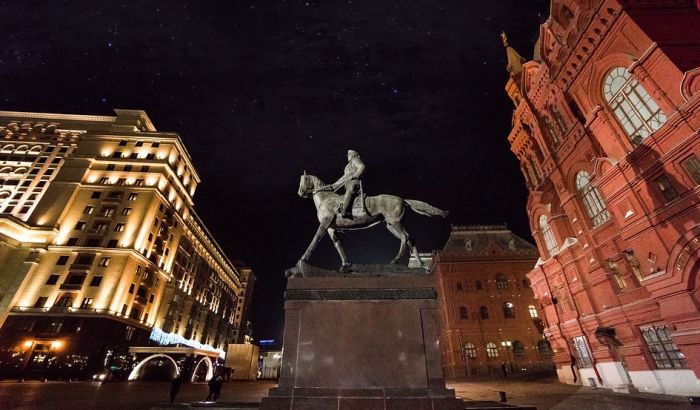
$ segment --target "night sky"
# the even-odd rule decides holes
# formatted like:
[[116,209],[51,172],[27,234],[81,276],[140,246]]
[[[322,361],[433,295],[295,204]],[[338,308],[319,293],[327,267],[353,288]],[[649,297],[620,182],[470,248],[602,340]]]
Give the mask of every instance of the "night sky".
[[[505,223],[518,234],[531,241],[525,211],[526,187],[507,141],[513,107],[504,90],[506,57],[499,35],[505,29],[511,44],[525,57],[530,59],[540,23],[548,16],[549,0],[266,1],[160,1],[109,2],[91,1],[25,1],[0,1],[4,16],[0,36],[0,106],[2,110],[114,115],[112,108],[145,109],[158,130],[180,133],[202,179],[194,198],[196,210],[232,260],[242,260],[252,267],[258,279],[254,292],[253,321],[256,339],[282,338],[284,269],[295,265],[318,226],[312,201],[295,195],[303,169],[331,183],[342,175],[347,148],[358,150],[367,168],[363,178],[365,190],[371,194],[387,193],[423,200],[451,212],[449,220],[430,219],[410,213],[405,221],[421,252],[443,248],[452,224]],[[341,237],[351,262],[387,263],[398,250],[398,241],[382,227]],[[341,264],[330,241],[326,236],[312,258],[313,264],[333,268]]]

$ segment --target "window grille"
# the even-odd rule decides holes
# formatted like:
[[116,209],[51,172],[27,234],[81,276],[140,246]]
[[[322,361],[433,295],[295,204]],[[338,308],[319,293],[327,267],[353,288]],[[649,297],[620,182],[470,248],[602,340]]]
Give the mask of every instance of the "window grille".
[[653,358],[657,368],[662,369],[683,368],[687,368],[685,356],[673,342],[670,336],[670,329],[665,325],[659,326],[650,326],[640,327],[644,339],[647,345],[648,350]]
[[495,358],[499,357],[499,354],[498,349],[495,343],[491,342],[487,343],[486,348],[487,356],[491,358]]
[[475,358],[477,357],[477,350],[474,344],[470,343],[466,343],[464,349],[466,357]]
[[580,171],[576,176],[576,187],[579,193],[584,208],[594,227],[598,226],[610,219],[610,215],[597,188],[591,184],[589,174],[585,171]]
[[588,367],[592,367],[592,356],[588,347],[587,341],[585,336],[577,336],[572,339],[574,350],[576,357],[576,365],[580,368]]
[[548,219],[546,215],[541,215],[539,218],[539,223],[540,231],[542,235],[545,245],[547,252],[547,256],[551,257],[558,253],[558,246],[556,240],[554,236],[551,228],[548,222]]

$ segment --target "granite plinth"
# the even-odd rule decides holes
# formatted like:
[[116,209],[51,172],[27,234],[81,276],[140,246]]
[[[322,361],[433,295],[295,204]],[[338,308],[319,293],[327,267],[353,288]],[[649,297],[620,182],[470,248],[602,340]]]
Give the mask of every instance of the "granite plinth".
[[347,266],[340,272],[334,270],[330,270],[314,266],[303,261],[299,261],[295,266],[285,271],[285,276],[289,278],[314,277],[334,277],[379,276],[416,275],[424,274],[427,272],[426,268],[416,267],[408,267],[395,264],[370,264],[372,265],[352,264]]
[[437,326],[436,295],[428,274],[402,273],[395,275],[343,275],[295,278],[290,279],[285,294],[285,313],[284,354],[278,388],[272,389],[261,405],[261,409],[402,409],[464,409],[464,403],[455,397],[454,391],[446,388],[440,361]]

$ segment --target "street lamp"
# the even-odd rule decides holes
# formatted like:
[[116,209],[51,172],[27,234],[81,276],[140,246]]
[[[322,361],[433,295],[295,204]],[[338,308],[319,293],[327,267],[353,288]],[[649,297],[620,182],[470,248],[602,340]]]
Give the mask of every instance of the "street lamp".
[[510,351],[512,347],[512,342],[510,341],[502,341],[501,343],[502,347],[506,349],[506,357],[511,366],[511,370],[513,366],[510,355]]

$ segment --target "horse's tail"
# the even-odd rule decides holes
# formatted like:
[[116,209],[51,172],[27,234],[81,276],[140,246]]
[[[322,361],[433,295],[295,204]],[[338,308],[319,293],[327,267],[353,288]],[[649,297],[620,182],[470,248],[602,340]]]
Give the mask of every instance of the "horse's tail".
[[439,216],[445,218],[448,216],[449,212],[437,208],[432,206],[427,203],[422,201],[409,199],[405,199],[404,202],[415,212],[421,215],[430,217],[435,216]]

